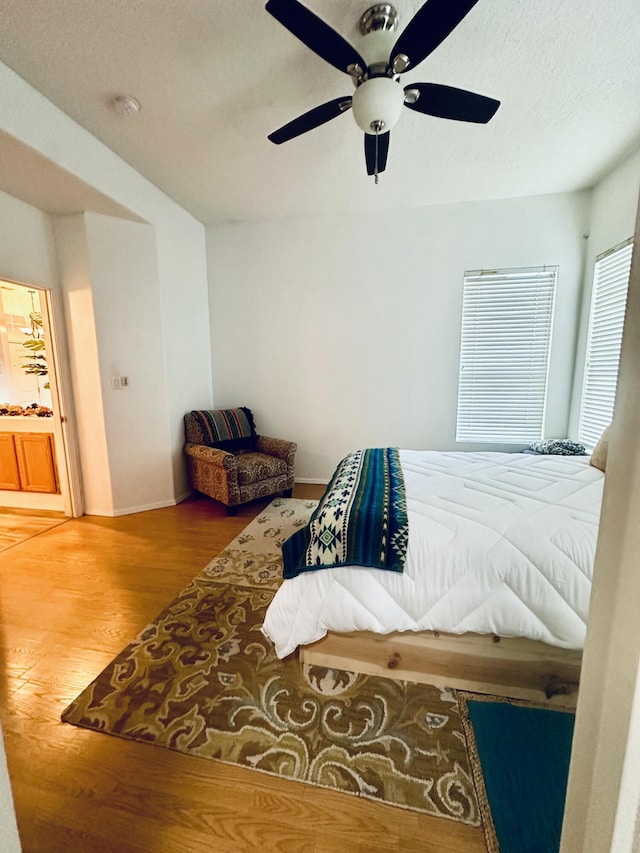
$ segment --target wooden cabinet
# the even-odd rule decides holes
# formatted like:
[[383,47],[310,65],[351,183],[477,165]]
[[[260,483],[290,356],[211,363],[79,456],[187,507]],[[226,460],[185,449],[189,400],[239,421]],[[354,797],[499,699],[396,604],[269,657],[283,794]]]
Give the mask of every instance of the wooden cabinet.
[[15,447],[14,435],[9,433],[0,433],[0,489],[7,490],[21,490],[19,471]]
[[41,493],[59,493],[59,488],[52,434],[46,433],[21,432],[23,433],[0,433],[0,488]]
[[52,493],[59,492],[54,454],[53,439],[52,434],[36,433],[22,433],[14,435],[22,491]]

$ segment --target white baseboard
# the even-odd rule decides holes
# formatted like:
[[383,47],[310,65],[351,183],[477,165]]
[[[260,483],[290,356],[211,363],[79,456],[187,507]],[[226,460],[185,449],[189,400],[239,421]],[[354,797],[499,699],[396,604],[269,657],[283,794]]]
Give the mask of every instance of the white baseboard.
[[40,510],[64,512],[64,500],[61,494],[27,492],[8,490],[0,490],[0,507],[13,508],[30,509],[36,511]]
[[[176,505],[191,496],[192,491],[186,491],[178,496],[173,500],[163,501],[141,506],[130,507],[122,509],[107,511],[97,508],[86,508],[84,514],[92,516],[116,517],[163,508]],[[327,485],[328,480],[309,478],[296,478],[295,483],[306,484]]]
[[163,501],[141,506],[127,508],[113,511],[114,517],[142,512],[173,506],[178,502],[174,499],[171,500]]
[[111,517],[116,517],[143,512],[177,505],[177,500],[171,499],[172,500],[163,501],[150,504],[108,511],[104,511],[99,508],[85,508],[85,515]]
[[295,483],[306,484],[323,485],[327,485],[329,481],[328,479],[318,478],[295,478]]

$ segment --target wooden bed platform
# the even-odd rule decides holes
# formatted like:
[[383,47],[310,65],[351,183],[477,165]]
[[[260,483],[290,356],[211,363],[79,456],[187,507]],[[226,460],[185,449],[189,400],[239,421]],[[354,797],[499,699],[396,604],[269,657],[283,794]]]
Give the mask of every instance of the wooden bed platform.
[[382,635],[365,631],[346,634],[331,633],[315,643],[300,648],[301,663],[389,677],[415,682],[529,700],[568,707],[576,707],[582,652],[558,648],[544,643],[522,638],[503,638],[490,635],[470,634],[455,635],[436,632],[398,632]]

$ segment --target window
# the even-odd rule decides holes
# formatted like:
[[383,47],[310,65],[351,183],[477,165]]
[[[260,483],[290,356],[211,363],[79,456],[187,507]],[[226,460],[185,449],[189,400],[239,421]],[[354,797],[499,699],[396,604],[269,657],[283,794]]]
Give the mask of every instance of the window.
[[464,288],[456,440],[460,441],[523,444],[543,437],[549,359],[557,274],[557,267],[546,267],[466,272],[464,278]]
[[631,239],[596,258],[589,324],[579,426],[579,439],[589,446],[595,445],[603,431],[612,419],[614,406],[624,319],[633,245]]

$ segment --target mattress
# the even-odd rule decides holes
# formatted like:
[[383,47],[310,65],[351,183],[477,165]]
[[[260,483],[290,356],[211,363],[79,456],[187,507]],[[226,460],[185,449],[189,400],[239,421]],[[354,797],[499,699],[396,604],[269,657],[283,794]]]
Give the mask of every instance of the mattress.
[[410,535],[403,574],[360,567],[337,567],[308,572],[283,582],[268,609],[262,630],[273,642],[279,657],[286,657],[300,645],[315,642],[327,633],[366,630],[380,633],[433,630],[455,633],[473,632],[534,639],[563,648],[580,649],[584,643],[604,478],[601,471],[589,465],[589,458],[523,454],[418,451],[402,450],[400,456],[406,491]]

